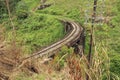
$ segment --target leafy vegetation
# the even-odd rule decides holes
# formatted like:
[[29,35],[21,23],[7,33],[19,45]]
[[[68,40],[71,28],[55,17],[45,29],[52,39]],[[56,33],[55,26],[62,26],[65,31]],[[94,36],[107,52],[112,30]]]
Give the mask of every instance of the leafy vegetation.
[[113,11],[116,10],[114,17],[112,21],[112,22],[115,26],[115,28],[111,29],[109,32],[110,39],[111,39],[109,43],[110,47],[110,51],[109,51],[111,59],[111,71],[116,74],[120,77],[120,68],[119,70],[120,67],[120,63],[119,65],[120,60],[119,56],[120,58],[120,53],[119,55],[120,51],[120,34],[119,36],[120,30],[120,22],[119,24],[120,18],[119,19],[120,15],[119,12],[120,14],[120,9],[119,11],[120,7],[119,5],[120,1],[116,1],[116,4],[113,4],[117,7],[114,7]]

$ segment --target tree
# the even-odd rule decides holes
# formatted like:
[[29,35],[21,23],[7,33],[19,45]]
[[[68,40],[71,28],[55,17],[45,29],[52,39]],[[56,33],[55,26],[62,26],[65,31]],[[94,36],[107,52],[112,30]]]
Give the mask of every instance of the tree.
[[[0,0],[0,16],[1,20],[4,19],[7,15],[8,17],[8,12],[7,8],[6,4],[7,5],[5,1],[6,0]],[[20,1],[22,0],[8,0],[9,4],[9,8],[11,12],[15,11],[16,4]]]
[[6,6],[5,5],[5,1],[4,0],[0,0],[0,19],[3,15],[3,14],[7,12]]

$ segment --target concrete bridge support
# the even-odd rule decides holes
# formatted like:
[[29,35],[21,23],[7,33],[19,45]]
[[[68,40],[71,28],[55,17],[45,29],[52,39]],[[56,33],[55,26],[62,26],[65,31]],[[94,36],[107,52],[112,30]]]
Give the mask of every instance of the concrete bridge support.
[[72,46],[74,49],[74,51],[75,53],[80,55],[81,57],[84,53],[85,45],[85,33],[83,29],[81,36],[80,34],[79,38],[76,43]]
[[[81,57],[83,55],[85,47],[85,33],[84,28],[82,32],[83,33],[79,32],[81,33],[78,40],[75,42],[70,44],[69,46],[71,46],[75,49],[74,50],[75,53],[80,55]],[[68,33],[69,33],[69,31],[73,30],[71,28],[71,24],[67,22],[63,23],[65,24],[65,32]]]
[[64,22],[65,26],[65,33],[69,33],[67,32],[71,31],[71,24],[67,22]]

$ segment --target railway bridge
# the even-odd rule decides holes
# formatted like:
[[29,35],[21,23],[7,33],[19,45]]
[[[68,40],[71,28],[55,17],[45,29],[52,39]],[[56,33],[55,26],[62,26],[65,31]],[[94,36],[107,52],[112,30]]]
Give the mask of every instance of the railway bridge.
[[25,60],[33,58],[37,59],[35,58],[45,57],[43,56],[48,57],[50,57],[55,54],[56,49],[57,50],[60,50],[62,46],[66,45],[66,46],[70,47],[74,47],[74,49],[75,53],[79,53],[81,56],[84,51],[83,47],[84,49],[84,37],[83,33],[84,35],[84,30],[82,26],[77,23],[73,21],[62,20],[62,22],[63,22],[65,26],[65,30],[67,34],[66,34],[64,38],[53,44],[35,53],[34,53],[31,55],[23,59]]

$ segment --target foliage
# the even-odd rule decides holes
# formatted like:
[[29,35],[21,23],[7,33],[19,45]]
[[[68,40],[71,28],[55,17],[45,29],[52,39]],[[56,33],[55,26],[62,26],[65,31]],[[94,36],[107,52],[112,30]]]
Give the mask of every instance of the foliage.
[[33,1],[35,0],[22,0],[17,4],[16,9],[16,14],[19,19],[23,19],[27,18],[30,13],[31,13],[32,9],[36,7],[39,3],[39,0]]
[[[5,13],[7,13],[7,9],[5,0],[0,0],[0,5],[1,11],[0,9],[0,14]],[[9,3],[10,10],[11,12],[14,11],[15,8],[17,3],[22,0],[10,0]]]
[[120,31],[118,30],[120,30],[120,26],[118,25],[120,25],[119,20],[120,22],[120,13],[119,15],[120,11],[119,10],[120,6],[119,5],[120,1],[116,1],[115,5],[114,3],[115,7],[112,9],[119,9],[116,11],[116,15],[114,15],[114,19],[113,17],[112,22],[115,26],[115,28],[110,29],[109,33],[110,35],[110,39],[109,46],[110,44],[109,48],[110,47],[109,51],[110,49],[109,53],[111,54],[109,54],[111,58],[111,68],[110,69],[113,74],[117,74],[120,78],[119,74],[120,76],[120,68],[119,70],[120,66],[120,63],[119,65],[120,60],[119,56],[120,56],[119,52],[120,54],[120,34],[119,36]]
[[120,66],[119,68],[120,64],[119,61],[120,63],[120,57],[119,59],[120,55],[116,56],[117,55],[113,55],[113,57],[111,59],[111,69],[110,67],[111,72],[115,75],[118,75],[120,78]]
[[28,17],[28,13],[29,13],[28,11],[28,7],[25,2],[21,2],[23,1],[19,2],[19,3],[16,8],[16,14],[19,19],[24,19]]
[[6,3],[2,0],[0,0],[0,18],[3,16],[1,15],[6,13],[4,12],[7,12],[5,4]]
[[60,49],[62,50],[55,56],[54,61],[55,68],[59,70],[60,69],[63,67],[64,67],[67,57],[72,53],[73,53],[73,49],[71,48],[66,47],[68,46],[64,46]]
[[27,7],[29,11],[33,11],[31,10],[40,4],[40,0],[22,0],[18,3],[17,7],[19,5],[25,4],[26,7],[23,8],[26,8]]

